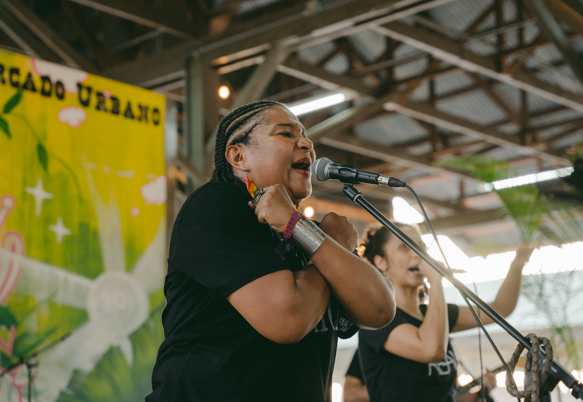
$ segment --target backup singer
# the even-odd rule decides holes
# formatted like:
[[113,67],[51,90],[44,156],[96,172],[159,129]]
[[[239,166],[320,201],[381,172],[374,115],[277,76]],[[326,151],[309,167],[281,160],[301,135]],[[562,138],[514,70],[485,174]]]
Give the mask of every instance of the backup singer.
[[[384,228],[369,230],[360,248],[362,255],[379,269],[394,285],[397,310],[394,320],[381,330],[362,330],[359,335],[359,349],[369,395],[372,402],[398,402],[421,401],[432,402],[453,401],[452,390],[457,376],[457,361],[448,339],[449,332],[456,332],[476,327],[477,323],[468,307],[445,303],[442,286],[442,277],[402,242]],[[532,248],[520,247],[517,253],[491,307],[504,317],[508,316],[515,308],[519,295],[522,271],[532,252]],[[424,284],[424,276],[429,280],[429,305],[421,304],[418,295],[418,288]],[[422,244],[419,230],[407,225],[400,225],[402,230],[418,244]],[[483,313],[480,318],[484,324],[494,322]],[[470,399],[478,400],[478,394],[465,396]]]
[[[323,218],[318,227],[298,214],[297,206],[311,194],[310,165],[315,159],[313,145],[300,122],[284,105],[269,101],[260,101],[235,110],[223,119],[218,127],[215,152],[215,168],[211,181],[195,191],[184,204],[176,220],[171,238],[165,289],[167,304],[162,316],[165,339],[159,350],[153,376],[153,392],[146,398],[146,402],[179,401],[316,401],[326,401],[335,357],[337,337],[354,333],[351,323],[367,328],[381,328],[392,320],[395,310],[393,287],[376,268],[350,252],[356,247],[357,234],[347,219],[331,213]],[[254,184],[266,191],[253,201],[245,182]]]

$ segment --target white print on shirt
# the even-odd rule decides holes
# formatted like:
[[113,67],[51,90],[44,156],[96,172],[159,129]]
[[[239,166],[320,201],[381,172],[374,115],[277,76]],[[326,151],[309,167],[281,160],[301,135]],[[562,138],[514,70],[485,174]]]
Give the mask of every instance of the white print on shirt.
[[437,363],[432,363],[428,364],[428,376],[431,376],[434,367],[436,371],[439,376],[450,375],[452,367],[457,371],[457,361],[454,354],[452,350],[449,350],[445,358],[441,362]]
[[333,318],[332,307],[330,303],[329,303],[326,311],[321,319],[314,329],[315,333],[326,332],[331,329],[338,330],[338,322],[334,322]]

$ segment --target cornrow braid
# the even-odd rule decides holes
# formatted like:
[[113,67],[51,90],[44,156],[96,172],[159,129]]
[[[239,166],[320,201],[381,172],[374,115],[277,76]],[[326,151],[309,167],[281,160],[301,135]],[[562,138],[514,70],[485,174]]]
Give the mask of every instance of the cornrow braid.
[[[237,177],[233,173],[232,168],[225,155],[226,149],[229,145],[240,144],[247,144],[254,128],[261,123],[257,119],[263,112],[276,106],[278,106],[288,109],[285,105],[275,101],[266,100],[262,100],[247,104],[242,106],[234,110],[222,119],[218,127],[215,146],[215,167],[212,175],[211,182],[221,182],[232,183],[245,188],[245,184]],[[232,140],[228,140],[235,135],[237,136]]]

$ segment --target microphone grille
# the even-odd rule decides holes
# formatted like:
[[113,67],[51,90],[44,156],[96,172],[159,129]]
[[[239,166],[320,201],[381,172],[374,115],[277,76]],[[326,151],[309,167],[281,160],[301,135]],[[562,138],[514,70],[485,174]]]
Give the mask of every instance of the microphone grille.
[[327,167],[333,163],[330,159],[324,157],[316,160],[313,165],[311,171],[312,169],[312,174],[315,179],[319,181],[325,181],[330,180],[326,173]]

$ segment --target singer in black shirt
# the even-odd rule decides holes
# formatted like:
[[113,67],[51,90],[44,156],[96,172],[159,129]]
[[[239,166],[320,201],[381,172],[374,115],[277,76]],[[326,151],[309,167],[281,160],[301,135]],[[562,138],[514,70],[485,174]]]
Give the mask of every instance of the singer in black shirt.
[[[359,249],[364,257],[375,265],[394,285],[398,312],[391,324],[379,330],[364,330],[359,332],[359,349],[366,382],[371,402],[404,402],[415,401],[438,402],[453,402],[453,390],[457,373],[457,360],[448,339],[449,333],[476,327],[477,323],[468,307],[445,304],[442,286],[442,277],[402,242],[384,228],[369,230]],[[508,316],[516,306],[520,289],[522,270],[533,249],[528,247],[520,247],[495,299],[490,306],[503,316]],[[422,244],[421,235],[418,229],[407,225],[400,225],[402,230],[418,244]],[[420,304],[419,291],[426,277],[429,287],[429,305]],[[464,401],[478,401],[478,394],[469,394],[462,397]],[[489,317],[481,315],[484,324],[493,322]]]
[[[327,401],[338,336],[349,336],[355,332],[351,323],[371,328],[382,328],[393,318],[395,306],[391,285],[374,267],[350,252],[356,247],[357,234],[347,219],[333,214],[326,215],[319,224],[327,237],[309,258],[298,246],[283,254],[283,260],[274,250],[280,244],[280,237],[300,202],[311,194],[310,166],[315,159],[313,148],[297,118],[283,105],[268,100],[238,108],[224,119],[218,128],[213,179],[189,196],[179,213],[172,233],[165,288],[167,304],[162,316],[165,339],[159,350],[153,376],[153,392],[146,398],[147,402],[178,401],[291,401],[322,402]],[[248,179],[266,191],[255,205],[244,183]]]

